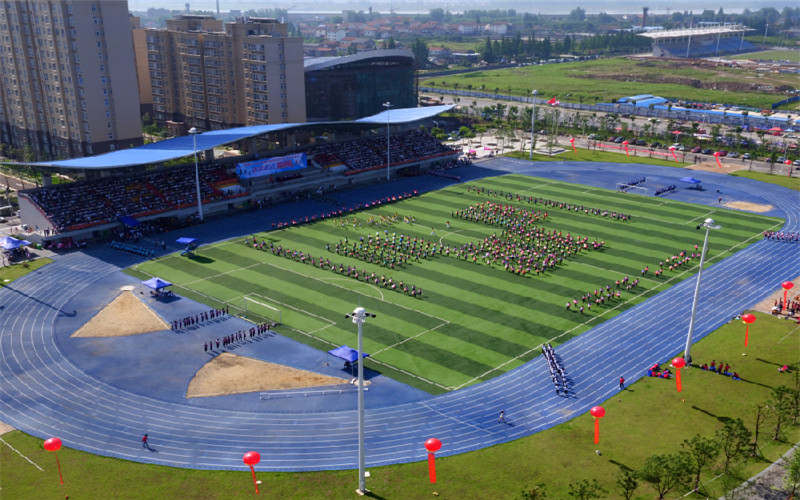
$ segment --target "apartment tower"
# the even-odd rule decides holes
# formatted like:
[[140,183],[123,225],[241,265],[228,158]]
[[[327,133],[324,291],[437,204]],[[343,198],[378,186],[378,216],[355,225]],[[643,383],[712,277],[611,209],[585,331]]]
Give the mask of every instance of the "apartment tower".
[[0,139],[7,154],[15,150],[27,159],[54,159],[93,155],[142,144],[141,119],[131,32],[131,21],[126,0],[17,0],[0,2]]
[[167,29],[134,29],[133,37],[139,76],[140,99],[144,110],[151,113],[158,123],[165,125],[175,134],[182,134],[194,126],[199,130],[217,130],[240,126],[304,122],[306,117],[303,63],[302,38],[287,37],[287,25],[271,18],[239,18],[234,22],[224,23],[207,15],[180,14],[167,21]]

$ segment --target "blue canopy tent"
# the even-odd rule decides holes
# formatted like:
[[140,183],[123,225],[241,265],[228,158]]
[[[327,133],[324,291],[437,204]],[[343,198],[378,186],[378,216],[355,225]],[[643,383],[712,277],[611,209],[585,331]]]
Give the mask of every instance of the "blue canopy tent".
[[161,279],[157,277],[153,277],[153,278],[143,281],[140,283],[152,289],[156,290],[160,290],[164,288],[172,285],[172,283]]
[[186,245],[186,247],[181,253],[181,255],[192,256],[194,255],[194,250],[198,247],[197,238],[182,237],[176,240],[177,243]]
[[684,182],[694,184],[698,184],[702,182],[702,181],[690,176],[678,179],[682,182]]
[[[358,359],[358,350],[351,348],[346,345],[343,345],[327,352],[332,356],[345,360],[345,368],[349,363],[351,370],[351,374],[355,373],[354,372],[354,366]],[[370,356],[366,353],[362,353],[362,359]]]
[[123,216],[119,217],[119,219],[122,223],[129,227],[136,227],[141,225],[142,223],[133,217],[129,216]]
[[30,245],[30,242],[26,240],[20,240],[13,237],[8,236],[0,238],[0,247],[6,250],[11,250],[16,249],[23,246]]

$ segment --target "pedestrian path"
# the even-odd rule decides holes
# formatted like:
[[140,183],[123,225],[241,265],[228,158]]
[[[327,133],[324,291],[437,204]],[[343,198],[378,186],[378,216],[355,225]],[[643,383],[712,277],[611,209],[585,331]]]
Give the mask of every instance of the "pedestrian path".
[[[323,408],[289,398],[261,401],[259,409],[234,397],[224,408],[191,404],[150,387],[125,385],[119,375],[104,377],[103,372],[115,367],[93,368],[79,364],[63,333],[89,317],[80,301],[126,280],[118,271],[137,262],[137,258],[103,247],[56,257],[54,263],[10,284],[0,291],[0,420],[40,438],[58,435],[68,447],[129,460],[198,469],[244,469],[241,456],[250,449],[261,452],[261,469],[279,471],[357,468],[357,415],[352,394],[341,396],[351,402]],[[650,362],[665,360],[683,350],[695,280],[687,280],[556,348],[571,378],[574,395],[568,398],[555,395],[545,361],[541,356],[510,372],[483,383],[436,397],[415,397],[410,393],[401,401],[370,405],[366,412],[366,463],[370,466],[425,460],[423,442],[435,436],[444,444],[440,454],[451,455],[513,440],[546,429],[583,413],[618,391],[618,374],[623,373],[631,384]],[[703,276],[703,287],[695,330],[697,340],[770,293],[782,280],[800,275],[800,260],[791,257],[787,244],[762,240],[708,268]],[[613,189],[617,180],[646,175],[649,181],[671,183],[686,173],[682,169],[641,165],[532,163],[500,157],[457,172],[466,180],[512,172]],[[788,220],[782,230],[800,231],[800,209],[796,192],[750,180],[702,172],[692,172],[708,187],[774,208],[768,213]],[[265,229],[274,220],[285,220],[331,209],[316,202],[304,202],[214,221],[182,231],[180,235],[196,237],[209,242]],[[410,189],[423,191],[448,185],[447,180],[424,176],[335,194],[349,205]],[[718,197],[709,193],[708,201],[687,190],[678,190],[670,199],[713,205]],[[150,373],[154,379],[170,376],[171,365],[167,359]],[[593,374],[614,359],[614,374],[600,381]],[[140,439],[148,432],[151,449],[142,448]],[[501,409],[505,411],[506,425],[496,422]],[[128,365],[117,371],[135,370]]]

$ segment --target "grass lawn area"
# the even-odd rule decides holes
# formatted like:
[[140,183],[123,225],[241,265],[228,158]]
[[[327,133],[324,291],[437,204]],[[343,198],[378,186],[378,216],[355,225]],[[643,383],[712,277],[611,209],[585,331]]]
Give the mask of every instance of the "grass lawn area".
[[777,86],[786,85],[793,87],[797,84],[795,75],[757,75],[754,70],[731,68],[705,68],[672,61],[653,60],[641,61],[621,57],[591,61],[510,68],[461,74],[444,77],[421,78],[420,85],[454,89],[457,83],[458,89],[491,92],[515,95],[530,96],[534,83],[541,97],[558,96],[561,101],[579,102],[582,97],[584,103],[608,102],[623,97],[649,93],[671,99],[693,100],[703,102],[735,103],[740,106],[766,108],[783,97],[758,90],[718,90],[699,87],[703,83],[733,84],[737,85],[743,81]]
[[[596,479],[607,492],[602,498],[621,498],[613,478],[620,468],[639,469],[647,456],[681,451],[681,442],[697,434],[711,438],[730,418],[741,418],[750,431],[754,431],[754,404],[766,400],[773,389],[781,384],[797,390],[797,379],[791,374],[777,373],[777,366],[792,362],[795,374],[800,367],[800,331],[795,323],[756,312],[757,320],[751,327],[749,348],[743,348],[743,323],[735,319],[694,345],[693,352],[696,362],[727,361],[743,378],[742,382],[695,368],[682,370],[683,391],[677,394],[674,380],[644,378],[602,404],[607,413],[600,423],[600,444],[594,445],[592,417],[586,413],[564,424],[517,441],[474,452],[437,459],[437,485],[429,484],[425,462],[369,469],[367,484],[376,498],[401,499],[431,498],[434,491],[442,498],[475,499],[519,499],[522,489],[544,482],[548,498],[568,498],[569,484],[584,479]],[[241,498],[254,494],[250,472],[188,470],[142,464],[98,456],[65,448],[58,452],[65,484],[60,486],[54,457],[43,449],[41,440],[15,430],[3,436],[0,445],[0,481],[4,499],[63,498],[66,492],[72,498],[168,499],[177,498],[223,499]],[[701,493],[688,498],[718,497],[773,462],[800,438],[797,425],[785,425],[778,441],[771,440],[775,421],[771,414],[762,425],[758,441],[759,457],[735,465],[732,474],[720,476],[720,456],[703,472]],[[358,472],[270,473],[257,470],[261,493],[272,498],[310,499],[354,497]],[[633,498],[650,500],[656,495],[651,487],[640,483]],[[679,498],[689,490],[684,485],[670,492],[667,498]],[[601,376],[613,378],[617,373],[600,368]],[[513,425],[515,415],[506,416]],[[44,470],[37,469],[23,455]]]
[[[364,350],[372,355],[366,363],[372,369],[435,395],[493,378],[537,356],[542,342],[562,343],[694,274],[699,258],[656,279],[653,274],[661,260],[703,243],[695,227],[697,218],[707,216],[709,208],[654,197],[626,196],[613,191],[518,175],[507,175],[449,188],[347,216],[255,235],[267,248],[259,251],[238,238],[200,248],[198,258],[188,259],[175,254],[138,265],[129,272],[142,278],[155,275],[173,282],[175,292],[214,307],[227,302],[232,313],[247,314],[248,319],[276,318],[275,309],[280,309],[282,325],[276,331],[320,349],[356,342],[356,330],[344,316],[357,303],[379,316],[365,329]],[[727,229],[711,241],[709,264],[758,240],[765,229],[779,227],[781,220],[755,214],[717,209],[712,217]],[[632,282],[646,265],[652,270],[639,286],[584,312],[565,309],[565,303],[628,276]],[[513,214],[498,215],[494,225],[458,217],[456,212],[480,205],[513,203],[488,191],[519,194]],[[631,222],[532,201],[548,200],[632,215]],[[587,238],[585,249],[556,248],[549,236],[559,232],[577,239]],[[536,225],[544,240],[526,234],[504,235],[501,219],[507,224]],[[529,252],[521,262],[518,257],[508,259],[513,271],[505,270],[502,255],[512,242]],[[410,256],[405,264],[389,269],[382,264],[393,254],[390,246]],[[558,254],[563,261],[538,275],[534,270],[550,254]],[[337,266],[336,272],[309,263],[322,258]],[[493,249],[477,249],[492,234],[499,235]],[[425,291],[420,298],[399,291],[413,286]],[[382,275],[399,287],[395,292],[379,279]],[[275,254],[270,248],[288,250],[288,257]],[[548,217],[536,220],[533,213],[547,211]],[[359,279],[347,275],[348,266],[359,273]],[[594,242],[606,242],[593,250]]]
[[760,59],[765,60],[788,60],[796,63],[800,62],[800,51],[794,50],[767,50],[769,51],[754,52],[732,56],[728,57],[731,59],[738,60]]
[[[627,156],[623,153],[590,149],[585,149],[577,148],[577,154],[568,148],[565,152],[559,155],[551,156],[534,153],[532,161],[550,161],[554,162],[567,161],[576,161],[603,162],[649,164],[673,167],[686,167],[689,163],[676,162],[659,158],[652,158],[647,156],[635,155]],[[529,159],[530,156],[529,152],[519,151],[513,151],[505,154],[507,156],[522,159]],[[547,149],[545,145],[537,142],[537,149]]]
[[9,283],[22,276],[28,273],[38,269],[52,262],[52,260],[48,258],[40,258],[29,262],[9,265],[0,268],[0,287],[4,287]]
[[777,174],[771,174],[760,172],[741,170],[729,174],[731,175],[753,179],[763,182],[775,184],[797,191],[800,191],[800,177],[789,177],[785,175]]

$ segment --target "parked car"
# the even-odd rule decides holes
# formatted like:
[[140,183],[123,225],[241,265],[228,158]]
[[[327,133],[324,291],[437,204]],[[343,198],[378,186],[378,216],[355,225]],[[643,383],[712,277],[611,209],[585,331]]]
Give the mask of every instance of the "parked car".
[[717,155],[723,157],[728,155],[728,151],[726,150],[720,150],[716,152],[719,154]]
[[662,144],[661,143],[656,141],[656,142],[651,143],[650,146],[652,148],[661,148],[662,146]]
[[728,157],[733,158],[737,158],[741,155],[738,152],[734,151],[733,151],[728,154]]
[[713,154],[713,150],[710,148],[706,148],[702,149],[701,153],[705,155],[709,155]]
[[634,141],[634,144],[640,146],[645,146],[648,144],[642,139],[638,139]]
[[800,160],[795,160],[793,163],[794,166],[796,166],[800,167]]
[[698,146],[691,148],[691,153],[700,153],[702,149],[702,148]]
[[786,161],[786,157],[782,156],[779,156],[776,161],[779,163],[784,163]]
[[751,157],[750,153],[744,153],[742,156],[743,159],[747,160],[751,159]]
[[589,139],[593,139],[591,140],[598,139],[598,138],[597,134],[590,134],[586,137]]
[[626,139],[623,136],[619,136],[615,138],[613,142],[617,143],[621,143]]

